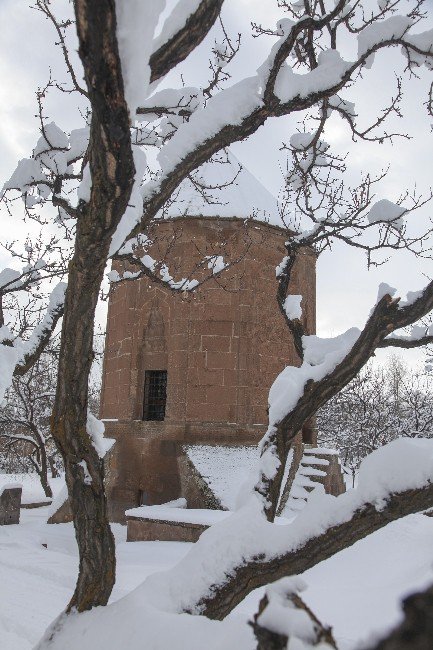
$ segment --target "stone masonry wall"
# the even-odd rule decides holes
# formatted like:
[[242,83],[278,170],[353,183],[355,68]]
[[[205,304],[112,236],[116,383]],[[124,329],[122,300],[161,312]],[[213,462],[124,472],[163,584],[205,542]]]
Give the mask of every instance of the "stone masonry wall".
[[[245,226],[241,220],[185,218],[159,224],[155,233],[158,243],[148,252],[157,259],[168,258],[170,272],[176,279],[191,274],[198,277],[193,268],[206,255],[221,252],[227,261],[242,257],[241,261],[217,280],[209,280],[196,292],[185,297],[153,283],[145,278],[115,286],[110,295],[106,348],[104,363],[101,417],[128,420],[142,419],[144,370],[168,369],[167,421],[207,422],[265,424],[268,390],[276,375],[289,363],[297,363],[291,339],[275,299],[276,289],[275,268],[284,255],[285,232],[277,228],[252,222]],[[295,269],[292,291],[304,294],[303,308],[307,331],[313,332],[315,325],[315,265],[313,255],[304,255]]]
[[[259,222],[212,218],[183,218],[157,223],[153,237],[155,243],[147,252],[158,260],[165,259],[174,279],[188,276],[200,279],[203,270],[195,268],[206,255],[221,254],[226,262],[239,260],[219,278],[207,281],[194,293],[186,295],[175,294],[168,289],[145,278],[115,285],[110,294],[101,404],[101,418],[119,422],[107,422],[107,433],[118,440],[108,468],[112,508],[119,516],[123,507],[138,505],[137,499],[144,498],[150,503],[159,503],[179,497],[180,483],[176,460],[178,445],[185,441],[206,443],[218,439],[223,443],[238,442],[243,437],[246,442],[255,443],[263,433],[267,420],[267,397],[270,386],[278,373],[288,364],[298,363],[293,344],[275,298],[276,290],[275,268],[284,256],[285,231]],[[307,332],[315,332],[315,257],[311,252],[301,257],[294,270],[291,291],[303,295],[303,316]],[[164,422],[142,422],[145,370],[167,370],[167,395],[166,416]]]

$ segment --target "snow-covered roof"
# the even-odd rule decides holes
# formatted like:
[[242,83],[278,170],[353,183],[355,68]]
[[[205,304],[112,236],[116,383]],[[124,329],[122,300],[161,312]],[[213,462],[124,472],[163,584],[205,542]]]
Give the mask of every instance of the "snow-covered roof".
[[185,452],[201,476],[218,499],[222,506],[230,510],[235,509],[236,499],[242,485],[247,479],[258,458],[258,446],[240,446],[196,445],[189,445],[184,447]]
[[264,186],[231,152],[215,157],[216,162],[208,162],[201,166],[194,175],[195,179],[203,185],[211,189],[205,191],[208,201],[199,187],[194,185],[188,178],[183,181],[175,195],[174,201],[165,206],[162,211],[162,216],[166,218],[174,218],[184,216],[196,216],[234,218],[239,218],[243,219],[251,217],[261,221],[265,221],[273,225],[283,226],[278,210],[277,200]]

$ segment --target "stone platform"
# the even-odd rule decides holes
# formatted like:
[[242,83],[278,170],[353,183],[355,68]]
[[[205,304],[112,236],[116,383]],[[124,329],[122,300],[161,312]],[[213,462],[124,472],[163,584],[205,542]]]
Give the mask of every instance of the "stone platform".
[[[196,542],[202,533],[213,524],[226,518],[231,513],[226,511],[203,509],[188,509],[184,507],[172,507],[169,503],[159,506],[143,506],[126,511],[127,527],[127,541],[169,541]],[[181,499],[177,501],[185,501]]]

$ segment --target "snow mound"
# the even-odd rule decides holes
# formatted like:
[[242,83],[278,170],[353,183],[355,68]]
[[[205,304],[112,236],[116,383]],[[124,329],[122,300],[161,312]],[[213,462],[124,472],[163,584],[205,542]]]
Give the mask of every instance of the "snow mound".
[[258,448],[245,446],[227,447],[208,445],[191,445],[184,448],[188,457],[223,507],[229,510],[234,510],[237,495],[258,459]]

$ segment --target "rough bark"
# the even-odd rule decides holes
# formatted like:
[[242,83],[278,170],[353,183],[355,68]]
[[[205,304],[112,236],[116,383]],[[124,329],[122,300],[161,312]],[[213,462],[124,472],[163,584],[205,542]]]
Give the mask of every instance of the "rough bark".
[[382,348],[387,347],[396,347],[406,349],[412,349],[422,347],[433,343],[433,336],[427,336],[427,335],[421,338],[412,340],[400,338],[388,338],[381,342],[378,347]]
[[215,22],[221,9],[224,0],[202,0],[194,13],[190,15],[184,26],[173,36],[156,51],[151,56],[149,62],[151,70],[151,83],[164,76],[173,68],[187,57],[203,40]]
[[309,539],[300,547],[295,550],[268,560],[263,557],[245,558],[243,564],[235,568],[222,584],[212,586],[212,594],[199,601],[193,611],[198,611],[212,619],[222,620],[253,590],[286,576],[300,574],[390,523],[400,518],[428,508],[433,504],[433,484],[418,490],[410,490],[390,497],[385,508],[377,510],[369,503],[355,512],[350,520],[330,528],[324,534]]
[[80,57],[83,64],[92,112],[89,157],[92,185],[90,202],[80,202],[74,254],[70,263],[62,329],[58,381],[52,421],[52,433],[62,455],[79,551],[79,575],[74,594],[68,606],[68,612],[73,606],[79,611],[107,603],[115,578],[115,559],[114,542],[107,517],[104,487],[103,462],[99,457],[86,430],[88,399],[88,380],[92,359],[94,314],[112,235],[127,206],[135,173],[131,148],[128,111],[126,107],[116,35],[115,6],[113,0],[102,0],[97,3],[86,0],[75,0],[75,7]]
[[36,461],[32,459],[34,465],[46,497],[51,498],[53,497],[52,490],[48,478],[48,458],[44,439],[39,432],[38,428],[33,421],[28,423],[29,428],[33,436],[35,442],[33,443],[35,448]]
[[54,458],[51,454],[49,457],[48,455],[48,461],[51,473],[52,478],[56,478],[60,476],[60,475],[55,463]]
[[41,438],[39,440],[40,466],[38,470],[40,481],[46,497],[51,498],[53,497],[52,489],[49,483],[48,476],[48,460],[46,451],[44,443]]
[[297,257],[296,252],[288,247],[288,261],[285,268],[281,273],[278,279],[277,296],[277,303],[281,313],[293,337],[293,341],[296,352],[302,364],[304,355],[302,339],[305,333],[305,329],[301,320],[299,319],[292,319],[288,317],[284,306],[291,280],[292,273]]

